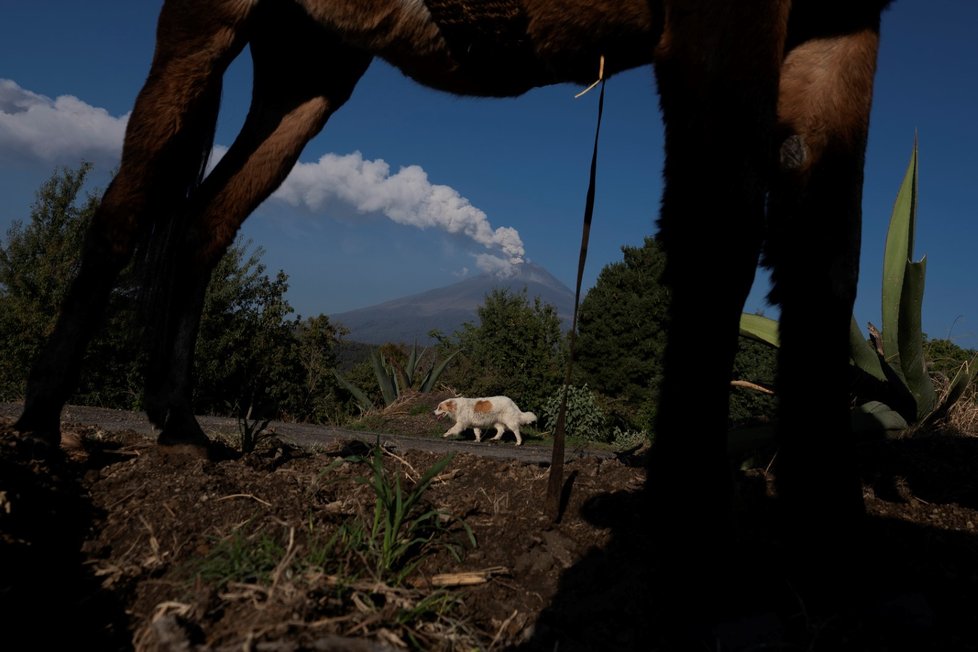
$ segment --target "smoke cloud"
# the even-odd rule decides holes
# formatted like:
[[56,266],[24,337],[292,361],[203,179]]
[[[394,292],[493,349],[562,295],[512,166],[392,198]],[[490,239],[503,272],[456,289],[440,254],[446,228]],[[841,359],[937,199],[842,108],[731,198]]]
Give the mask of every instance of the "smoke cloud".
[[449,186],[431,183],[425,171],[417,165],[405,166],[392,175],[389,164],[382,160],[365,160],[360,152],[345,155],[327,154],[314,163],[299,163],[273,197],[316,213],[332,202],[339,201],[352,207],[361,214],[380,213],[396,223],[424,229],[435,228],[454,234],[466,236],[490,251],[476,256],[476,263],[482,271],[506,274],[524,260],[525,250],[517,229],[509,227],[492,228],[486,214]]

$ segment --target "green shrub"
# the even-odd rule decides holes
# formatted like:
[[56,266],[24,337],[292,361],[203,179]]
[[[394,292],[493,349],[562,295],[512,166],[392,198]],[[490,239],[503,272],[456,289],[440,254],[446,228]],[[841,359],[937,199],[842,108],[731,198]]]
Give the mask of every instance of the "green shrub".
[[616,426],[612,430],[610,442],[615,450],[622,451],[639,447],[651,443],[651,436],[649,431],[645,430],[624,430]]
[[[607,443],[612,439],[612,432],[608,427],[606,417],[598,405],[596,398],[587,385],[581,387],[567,386],[567,406],[565,420],[565,433],[567,437],[581,439],[585,441]],[[546,428],[552,430],[556,428],[563,392],[562,388],[554,392],[544,403],[541,419]]]
[[[776,349],[747,337],[740,336],[731,379],[747,381],[768,388],[774,387],[776,371]],[[732,428],[770,422],[775,419],[776,403],[773,396],[751,389],[735,387],[731,390],[729,410],[729,421]]]

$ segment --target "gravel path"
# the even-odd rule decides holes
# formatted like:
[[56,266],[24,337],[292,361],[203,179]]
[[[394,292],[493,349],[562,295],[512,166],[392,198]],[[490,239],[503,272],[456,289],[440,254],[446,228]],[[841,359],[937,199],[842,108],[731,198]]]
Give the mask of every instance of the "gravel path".
[[[402,450],[420,450],[433,453],[462,452],[492,458],[513,459],[528,464],[550,465],[551,451],[549,446],[526,445],[518,447],[510,442],[475,442],[379,433],[310,424],[273,421],[267,427],[284,440],[304,448],[330,445],[338,441],[358,440],[367,443],[374,443],[379,438],[385,445]],[[157,433],[143,413],[116,409],[69,405],[63,411],[61,422],[99,428],[111,432],[130,430],[154,439]],[[237,421],[229,417],[197,416],[201,426],[210,437],[219,434],[237,436]],[[568,449],[564,460],[586,456],[608,458],[615,455],[607,451],[575,450]],[[15,420],[23,407],[21,403],[0,403],[0,417]]]

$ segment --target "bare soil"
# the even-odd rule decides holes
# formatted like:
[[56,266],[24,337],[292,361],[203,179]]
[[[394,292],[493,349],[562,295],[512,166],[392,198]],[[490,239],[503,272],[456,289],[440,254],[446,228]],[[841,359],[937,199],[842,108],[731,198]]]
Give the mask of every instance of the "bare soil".
[[159,447],[125,416],[71,409],[63,429],[70,447],[46,457],[0,421],[0,630],[5,641],[30,641],[21,649],[174,650],[675,650],[978,650],[978,631],[972,623],[978,610],[978,439],[950,434],[861,444],[849,452],[860,464],[869,519],[866,536],[852,552],[859,566],[874,569],[842,598],[819,605],[807,598],[780,569],[779,544],[768,526],[776,504],[762,455],[737,475],[740,514],[748,554],[734,559],[744,600],[722,616],[691,613],[681,632],[653,606],[669,602],[656,594],[656,562],[648,554],[657,538],[670,536],[642,516],[642,459],[632,456],[569,454],[566,466],[565,506],[558,524],[544,510],[549,449],[408,436],[436,428],[426,410],[410,410],[389,421],[399,437],[384,439],[383,464],[388,482],[399,476],[405,493],[449,450],[456,454],[424,493],[420,507],[441,513],[431,541],[414,547],[416,565],[401,576],[377,569],[369,545],[350,543],[356,524],[372,524],[377,500],[371,485],[373,452],[362,436],[298,428],[307,436],[281,434],[246,456],[218,444],[207,458],[193,452]]

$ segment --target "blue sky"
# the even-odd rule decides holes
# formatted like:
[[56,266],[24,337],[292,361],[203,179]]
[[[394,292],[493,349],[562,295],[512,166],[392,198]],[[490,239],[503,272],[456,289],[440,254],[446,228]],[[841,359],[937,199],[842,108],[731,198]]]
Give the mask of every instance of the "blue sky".
[[[557,85],[509,100],[462,99],[419,87],[382,62],[374,62],[350,101],[309,145],[283,191],[265,203],[245,225],[243,234],[264,247],[270,270],[284,269],[290,276],[290,300],[301,314],[336,313],[448,284],[466,276],[502,266],[522,249],[525,258],[543,266],[571,287],[575,278],[583,203],[598,94],[573,99],[578,88]],[[931,337],[948,337],[965,347],[978,347],[978,38],[978,3],[957,0],[899,1],[886,13],[866,169],[863,254],[856,320],[879,324],[880,273],[886,224],[917,131],[920,143],[920,195],[916,255],[928,257],[923,327]],[[27,219],[36,188],[59,166],[95,162],[94,184],[104,187],[118,160],[125,120],[148,69],[159,2],[0,0],[0,230],[16,219]],[[661,187],[662,133],[651,70],[643,68],[613,78],[608,84],[595,217],[585,282],[590,287],[604,264],[620,259],[621,244],[637,245],[653,231]],[[227,74],[217,145],[230,145],[246,113],[250,90],[250,64],[246,52]],[[746,310],[765,309],[766,277],[759,276]]]

